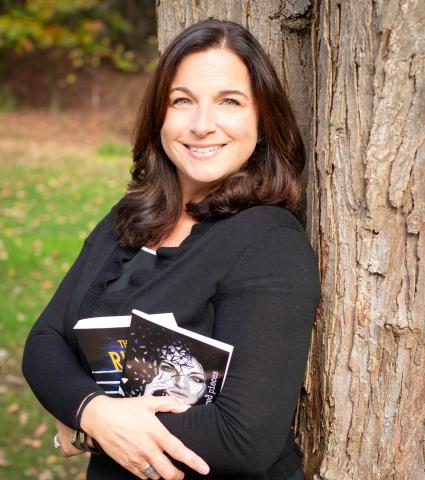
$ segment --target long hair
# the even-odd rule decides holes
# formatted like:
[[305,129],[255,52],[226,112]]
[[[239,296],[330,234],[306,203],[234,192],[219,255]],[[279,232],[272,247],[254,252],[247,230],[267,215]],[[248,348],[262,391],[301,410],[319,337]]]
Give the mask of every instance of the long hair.
[[269,58],[259,43],[248,30],[235,22],[215,20],[205,20],[192,25],[177,36],[165,50],[150,81],[140,106],[133,134],[133,154],[132,179],[128,186],[128,193],[121,202],[115,220],[114,229],[121,245],[134,248],[159,243],[174,227],[181,213],[182,201],[175,167],[166,155],[161,144],[160,133],[165,118],[170,88],[180,62],[189,54],[214,48],[227,49],[236,54],[247,67],[258,114],[258,128],[260,141],[247,161],[235,172],[226,177],[219,185],[199,201],[189,201],[185,206],[187,212],[198,221],[206,218],[228,216],[254,205],[282,205],[295,213],[302,193],[302,172],[305,161],[305,149],[289,101]]

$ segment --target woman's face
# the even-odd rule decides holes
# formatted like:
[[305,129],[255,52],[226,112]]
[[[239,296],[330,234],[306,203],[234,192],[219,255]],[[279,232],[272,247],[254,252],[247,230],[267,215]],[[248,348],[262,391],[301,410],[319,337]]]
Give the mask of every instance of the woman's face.
[[200,194],[205,194],[230,174],[239,169],[250,157],[256,147],[258,117],[251,87],[248,69],[236,54],[226,49],[211,49],[204,51],[190,54],[181,61],[170,89],[166,114],[161,131],[161,141],[166,154],[176,167],[181,190],[185,201]]
[[150,385],[147,385],[148,392],[153,395],[160,390],[162,395],[168,395],[176,397],[180,399],[186,403],[191,405],[196,403],[204,393],[206,384],[206,379],[202,365],[193,356],[189,361],[179,362],[170,360],[165,358],[160,361],[158,369],[158,373],[153,379]]

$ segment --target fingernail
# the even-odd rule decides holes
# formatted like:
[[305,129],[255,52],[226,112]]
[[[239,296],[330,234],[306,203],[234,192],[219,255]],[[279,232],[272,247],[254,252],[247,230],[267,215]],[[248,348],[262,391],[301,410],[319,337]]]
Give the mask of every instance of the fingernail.
[[205,475],[209,473],[210,469],[209,468],[206,464],[204,464],[199,467],[199,471],[200,473]]

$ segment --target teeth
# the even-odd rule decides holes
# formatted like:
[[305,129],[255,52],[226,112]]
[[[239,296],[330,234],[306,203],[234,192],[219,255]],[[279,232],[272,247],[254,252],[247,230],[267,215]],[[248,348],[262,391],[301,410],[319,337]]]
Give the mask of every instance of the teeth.
[[191,146],[189,147],[191,151],[201,153],[209,153],[214,152],[220,149],[221,147],[222,146],[209,147],[205,148],[197,147],[193,147]]

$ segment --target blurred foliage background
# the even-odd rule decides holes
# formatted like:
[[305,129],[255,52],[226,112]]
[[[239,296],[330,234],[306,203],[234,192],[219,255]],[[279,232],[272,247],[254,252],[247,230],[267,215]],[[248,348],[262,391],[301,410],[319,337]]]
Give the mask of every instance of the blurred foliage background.
[[23,379],[20,367],[23,345],[29,330],[76,256],[86,235],[124,193],[131,164],[131,133],[137,109],[149,77],[157,62],[155,0],[0,0],[0,300],[2,305],[0,323],[0,479],[15,480],[26,478],[44,480],[85,478],[86,454],[64,460],[52,446],[54,420],[38,403]]

